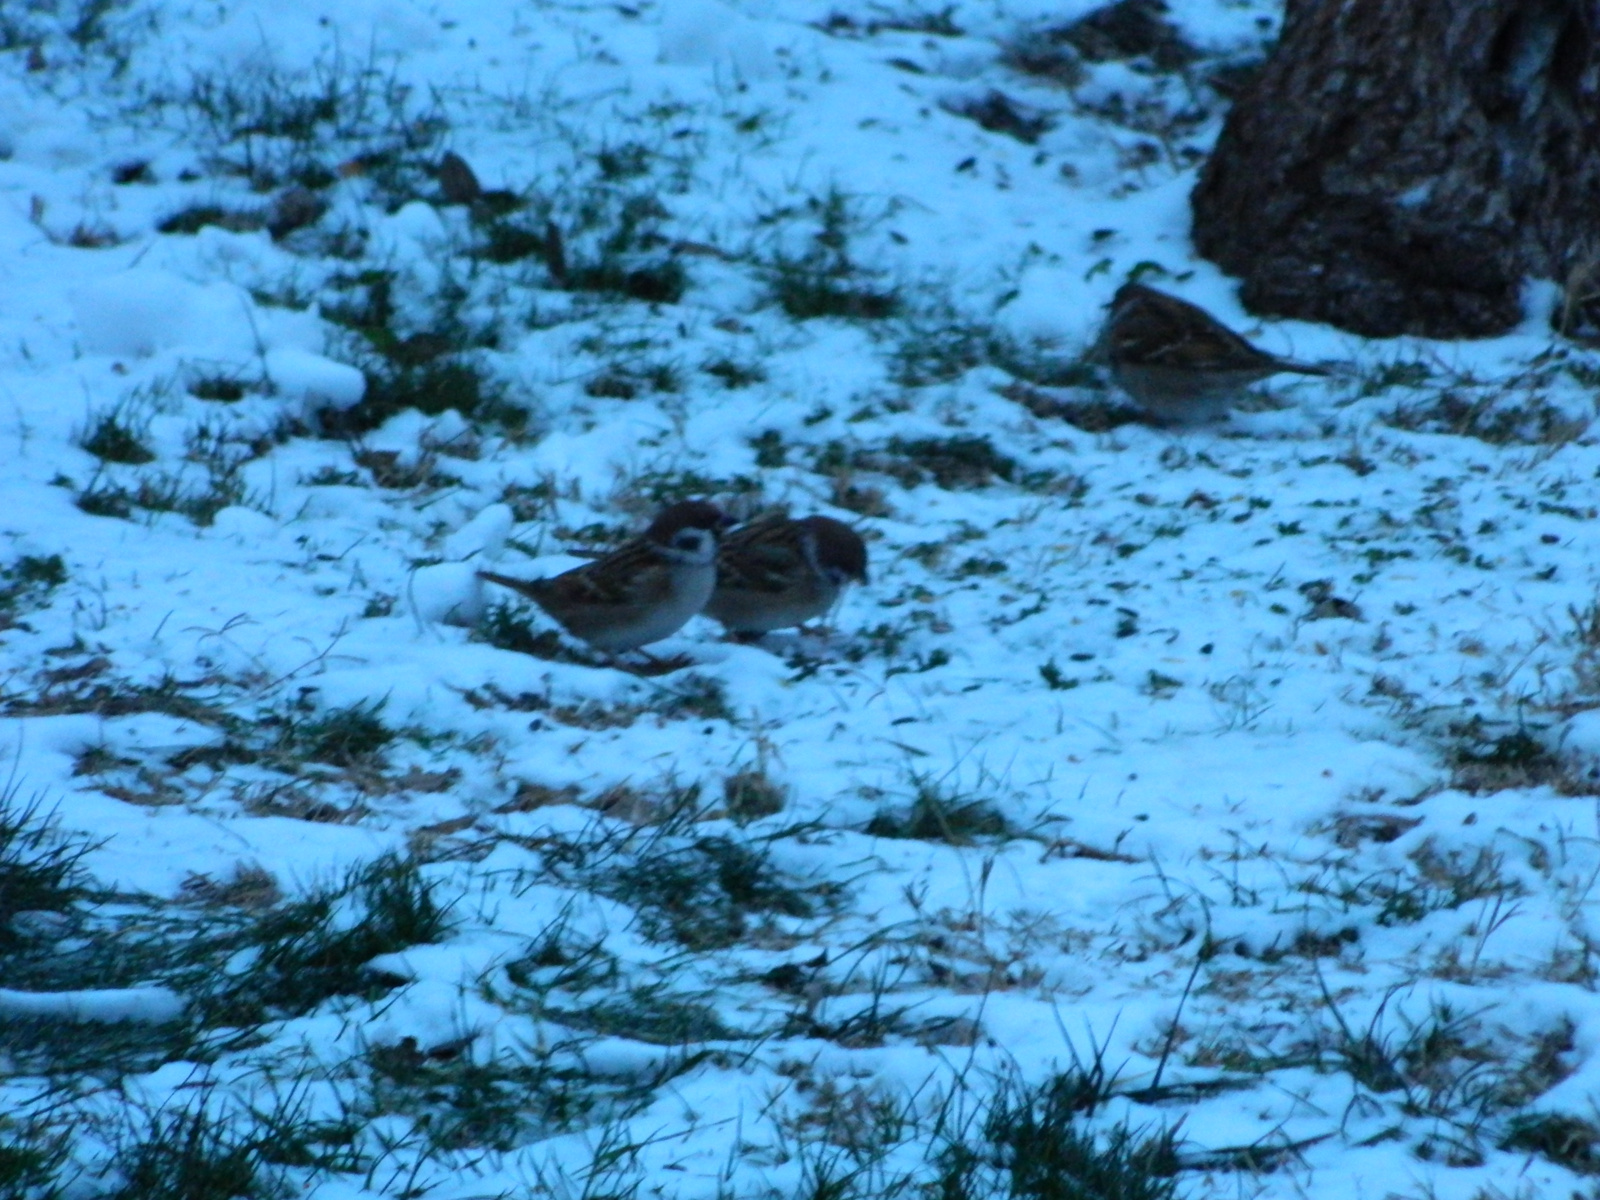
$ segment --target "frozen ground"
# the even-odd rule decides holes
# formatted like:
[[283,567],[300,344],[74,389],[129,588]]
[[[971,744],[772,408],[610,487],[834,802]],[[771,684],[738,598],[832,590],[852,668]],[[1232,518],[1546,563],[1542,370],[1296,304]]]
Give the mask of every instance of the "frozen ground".
[[[1482,344],[1371,343],[1324,328],[1252,320],[1187,242],[1187,194],[1224,107],[1218,85],[1272,37],[1273,4],[1185,0],[1141,54],[1056,30],[1090,4],[963,0],[942,8],[773,0],[583,3],[42,1],[0,6],[0,473],[8,804],[0,834],[0,1184],[6,1196],[854,1197],[1131,1196],[1490,1197],[1592,1195],[1600,1157],[1595,979],[1600,660],[1593,411],[1600,359],[1548,333],[1553,287],[1530,287],[1526,328]],[[594,664],[472,579],[477,562],[532,576],[637,529],[664,500],[694,494],[848,518],[870,539],[873,577],[816,633],[735,646],[700,620],[657,650],[693,665],[652,679]],[[1285,385],[1220,427],[1173,433],[1138,424],[1081,360],[1111,292],[1134,272],[1205,304],[1273,350],[1343,364],[1335,381]],[[437,169],[449,150],[478,181]]]

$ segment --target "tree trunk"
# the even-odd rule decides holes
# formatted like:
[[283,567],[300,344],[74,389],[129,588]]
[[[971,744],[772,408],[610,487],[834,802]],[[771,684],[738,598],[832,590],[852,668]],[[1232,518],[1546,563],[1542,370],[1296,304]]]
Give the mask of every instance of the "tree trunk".
[[1195,244],[1201,253],[1243,279],[1241,301],[1255,311],[1331,323],[1364,335],[1484,336],[1504,331],[1520,319],[1520,282],[1527,276],[1563,279],[1600,251],[1600,0],[1289,0],[1282,37],[1257,86],[1235,105],[1192,197]]

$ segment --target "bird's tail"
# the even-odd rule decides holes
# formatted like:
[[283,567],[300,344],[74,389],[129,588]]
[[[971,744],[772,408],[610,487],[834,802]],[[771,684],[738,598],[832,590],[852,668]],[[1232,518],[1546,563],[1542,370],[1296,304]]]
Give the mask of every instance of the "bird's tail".
[[477,578],[509,588],[523,595],[531,595],[531,586],[533,581],[523,580],[489,571],[477,570]]
[[1335,374],[1333,369],[1324,365],[1305,363],[1292,360],[1278,359],[1277,364],[1278,369],[1282,371],[1298,373],[1306,375],[1326,377]]

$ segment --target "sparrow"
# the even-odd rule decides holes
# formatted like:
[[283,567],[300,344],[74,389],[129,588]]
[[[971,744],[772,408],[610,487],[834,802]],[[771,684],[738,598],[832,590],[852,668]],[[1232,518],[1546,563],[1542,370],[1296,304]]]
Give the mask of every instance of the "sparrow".
[[716,582],[718,534],[732,522],[717,506],[701,499],[675,503],[661,511],[643,533],[594,561],[549,578],[523,580],[480,569],[477,577],[509,588],[530,599],[571,634],[604,653],[615,655],[670,636],[704,608]]
[[1118,385],[1143,409],[1165,422],[1191,423],[1224,416],[1233,398],[1247,386],[1281,371],[1321,376],[1331,374],[1326,368],[1279,358],[1258,349],[1196,305],[1140,283],[1125,283],[1115,294],[1097,349]]
[[758,635],[779,628],[799,625],[830,610],[849,582],[867,582],[867,549],[860,535],[843,522],[821,515],[795,519],[776,513],[759,517],[729,532],[721,541],[716,562],[716,586],[704,611],[733,633]]

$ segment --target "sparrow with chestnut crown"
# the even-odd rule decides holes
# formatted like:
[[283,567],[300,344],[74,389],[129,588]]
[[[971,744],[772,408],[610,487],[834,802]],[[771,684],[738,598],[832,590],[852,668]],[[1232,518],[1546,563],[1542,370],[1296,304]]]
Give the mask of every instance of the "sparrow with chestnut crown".
[[716,582],[718,534],[732,522],[718,506],[703,500],[687,500],[671,505],[660,512],[643,533],[596,560],[550,578],[525,580],[487,571],[478,571],[479,578],[511,589],[533,601],[569,633],[602,652],[616,655],[671,636],[706,606]]
[[1223,417],[1240,390],[1281,371],[1324,377],[1331,373],[1327,368],[1277,357],[1257,348],[1196,305],[1143,284],[1131,281],[1117,290],[1095,352],[1109,364],[1114,381],[1142,408],[1165,423],[1189,424]]
[[716,586],[704,611],[736,635],[758,635],[780,628],[800,625],[831,610],[849,583],[867,581],[867,548],[861,536],[847,524],[821,514],[798,519],[775,513],[761,516],[733,530],[722,538],[718,553]]

